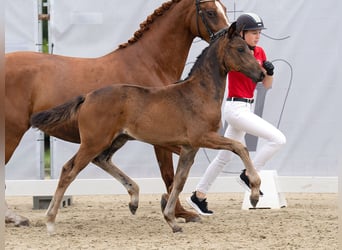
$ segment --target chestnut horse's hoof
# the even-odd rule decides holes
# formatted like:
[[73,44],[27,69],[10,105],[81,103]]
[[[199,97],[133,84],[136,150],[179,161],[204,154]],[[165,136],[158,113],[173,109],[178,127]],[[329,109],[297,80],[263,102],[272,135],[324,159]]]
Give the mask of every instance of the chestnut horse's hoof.
[[191,222],[201,222],[201,220],[200,216],[196,214],[196,215],[189,217],[185,217],[184,215],[185,221],[186,223]]
[[176,225],[175,227],[174,225],[173,229],[172,227],[173,233],[183,232],[182,228]]
[[19,227],[22,226],[26,226],[26,227],[30,226],[30,224],[29,219],[23,217],[23,218],[15,223],[15,226]]
[[168,195],[167,194],[163,194],[161,198],[161,199],[160,203],[162,212],[164,212],[167,202],[168,198]]
[[201,221],[199,214],[189,211],[183,208],[179,200],[178,200],[176,204],[175,213],[176,218],[184,218],[186,223],[191,222],[197,222]]
[[9,210],[6,215],[5,218],[5,222],[6,224],[15,223],[13,224],[17,227],[26,226],[30,226],[30,222],[29,219],[23,216],[15,214],[13,211]]
[[136,212],[138,208],[138,206],[134,205],[130,202],[129,205],[130,212],[134,215]]
[[186,210],[179,204],[181,203],[177,203],[175,213],[176,218],[184,218],[186,223],[191,222],[200,222],[201,220],[199,214]]

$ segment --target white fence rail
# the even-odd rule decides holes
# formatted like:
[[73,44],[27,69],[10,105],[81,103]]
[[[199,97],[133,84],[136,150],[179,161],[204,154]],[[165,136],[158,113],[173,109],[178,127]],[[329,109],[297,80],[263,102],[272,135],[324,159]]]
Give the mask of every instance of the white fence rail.
[[[279,176],[278,179],[279,191],[286,193],[292,192],[295,193],[337,193],[338,189],[338,177],[307,177]],[[121,184],[115,180],[107,179],[76,179],[67,190],[65,195],[92,195],[127,194],[127,192]],[[12,180],[6,182],[6,195],[11,196],[39,196],[54,195],[58,180]],[[218,193],[241,192],[245,191],[236,180],[236,177],[218,177],[210,190],[210,193]],[[156,194],[165,192],[165,186],[161,178],[137,178],[139,179],[134,179],[140,187],[140,194]],[[190,177],[184,186],[183,193],[190,193],[194,191],[195,187],[199,181],[199,177]]]

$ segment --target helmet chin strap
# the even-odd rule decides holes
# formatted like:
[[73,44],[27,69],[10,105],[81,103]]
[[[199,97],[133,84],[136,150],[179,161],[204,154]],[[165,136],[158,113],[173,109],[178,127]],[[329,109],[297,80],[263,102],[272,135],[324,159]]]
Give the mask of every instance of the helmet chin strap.
[[[247,44],[250,50],[254,51],[254,50],[256,46],[251,46]],[[245,41],[245,31],[242,31],[242,37]]]

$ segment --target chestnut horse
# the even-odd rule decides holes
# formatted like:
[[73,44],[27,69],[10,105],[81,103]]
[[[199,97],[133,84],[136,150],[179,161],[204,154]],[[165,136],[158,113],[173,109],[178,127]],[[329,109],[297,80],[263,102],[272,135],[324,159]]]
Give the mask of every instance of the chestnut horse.
[[[214,33],[228,26],[228,21],[225,7],[220,0],[173,0],[164,3],[151,14],[140,26],[140,30],[136,31],[131,39],[114,51],[102,57],[89,59],[85,58],[76,58],[30,52],[19,52],[6,54],[6,83],[5,116],[6,146],[5,159],[7,164],[24,133],[30,128],[29,119],[33,113],[54,107],[76,96],[110,84],[123,82],[134,83],[145,86],[165,86],[180,79],[192,42],[197,35],[208,42]],[[154,146],[155,152],[163,179],[169,193],[172,185],[174,174],[171,151],[159,146]],[[59,131],[55,131],[54,136],[71,142],[80,143],[78,128],[71,127],[62,127]],[[187,222],[200,220],[198,215],[184,209],[178,201],[175,216],[184,218]],[[27,223],[28,219],[15,215],[7,217],[5,221],[14,222],[18,225]],[[99,166],[117,179],[115,167],[110,164]],[[137,196],[138,186],[131,191]],[[127,138],[120,143],[125,144]],[[174,149],[178,154],[180,149]]]
[[47,211],[47,229],[50,234],[55,233],[55,220],[61,200],[67,188],[81,170],[85,168],[90,161],[101,162],[106,161],[112,157],[113,149],[119,144],[122,137],[129,137],[155,145],[176,146],[181,146],[180,155],[172,190],[169,198],[165,193],[162,198],[162,208],[164,217],[174,232],[178,232],[182,230],[175,220],[175,208],[179,195],[182,190],[197,151],[201,147],[230,150],[239,155],[243,162],[250,178],[251,186],[250,200],[252,205],[256,206],[259,196],[260,179],[251,162],[247,148],[239,142],[223,137],[218,134],[221,118],[221,105],[225,90],[226,76],[229,70],[240,71],[256,82],[262,80],[264,75],[260,66],[251,53],[246,43],[235,30],[235,24],[222,31],[202,53],[196,62],[187,78],[182,82],[164,87],[145,87],[127,84],[107,86],[76,98],[52,109],[34,114],[31,118],[31,125],[49,134],[53,134],[66,124],[78,124],[81,142],[78,152],[63,166],[57,189]]

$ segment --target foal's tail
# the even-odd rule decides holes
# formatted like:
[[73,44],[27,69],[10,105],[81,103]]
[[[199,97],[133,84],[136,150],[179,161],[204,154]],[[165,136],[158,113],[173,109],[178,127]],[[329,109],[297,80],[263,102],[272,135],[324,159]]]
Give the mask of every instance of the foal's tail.
[[86,96],[79,96],[63,104],[48,110],[47,110],[33,114],[30,121],[32,127],[37,128],[45,132],[53,130],[56,127],[65,123],[70,122],[75,118],[78,112],[77,112],[79,108],[84,101]]

